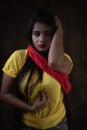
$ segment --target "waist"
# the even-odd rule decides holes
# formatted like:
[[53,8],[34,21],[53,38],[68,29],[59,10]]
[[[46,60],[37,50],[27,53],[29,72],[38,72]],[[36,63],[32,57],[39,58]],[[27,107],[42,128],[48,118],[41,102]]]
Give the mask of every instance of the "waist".
[[60,110],[57,111],[53,114],[46,117],[39,118],[34,116],[35,115],[30,115],[27,113],[24,114],[22,119],[23,123],[30,127],[33,127],[39,129],[45,129],[56,126],[58,124],[62,121],[66,114],[65,106],[63,104],[61,108],[60,109]]
[[[47,130],[58,129],[62,130],[60,129],[66,130],[64,129],[68,130],[68,125],[67,118],[65,116],[64,119],[57,125],[53,127],[51,127],[47,129],[38,129],[41,130]],[[22,126],[23,130],[39,130],[36,128],[30,127],[26,125],[23,123]]]

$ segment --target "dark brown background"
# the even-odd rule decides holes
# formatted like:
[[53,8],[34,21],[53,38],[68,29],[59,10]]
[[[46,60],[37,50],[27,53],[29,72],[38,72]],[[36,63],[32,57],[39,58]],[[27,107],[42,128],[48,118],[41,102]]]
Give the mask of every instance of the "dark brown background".
[[[70,129],[71,130],[78,130],[87,129],[87,53],[87,23],[87,3],[85,0],[83,1],[79,1],[73,0],[69,1],[51,0],[45,0],[47,1],[41,0],[33,0],[26,2],[27,1],[17,3],[16,1],[12,2],[4,2],[0,4],[1,13],[0,22],[0,70],[4,64],[7,59],[14,50],[22,48],[26,48],[28,44],[27,43],[27,34],[26,30],[28,22],[29,19],[33,12],[36,7],[43,7],[48,8],[56,15],[58,15],[62,22],[64,30],[64,45],[65,51],[69,53],[70,54],[72,58],[74,63],[74,67],[72,72],[70,75],[70,79],[73,87],[71,92],[67,95],[67,106]],[[13,108],[9,105],[0,101],[0,130],[13,130],[13,123],[14,119]],[[0,71],[0,83],[1,83],[2,73],[2,71]]]

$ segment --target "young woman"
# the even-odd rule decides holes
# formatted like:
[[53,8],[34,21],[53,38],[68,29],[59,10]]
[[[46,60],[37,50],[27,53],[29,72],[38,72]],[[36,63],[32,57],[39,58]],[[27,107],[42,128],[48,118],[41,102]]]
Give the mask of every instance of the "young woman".
[[[3,76],[1,90],[1,99],[4,101],[9,103],[15,107],[20,109],[23,110],[21,121],[22,121],[23,127],[22,125],[23,130],[32,130],[39,129],[37,130],[43,129],[48,130],[68,130],[68,128],[66,116],[66,109],[63,101],[64,95],[64,93],[68,93],[71,89],[71,85],[68,80],[68,74],[71,72],[73,64],[71,59],[69,55],[64,52],[63,45],[63,30],[62,25],[60,21],[57,16],[55,16],[48,11],[46,10],[40,9],[31,17],[28,28],[29,44],[28,48],[19,50],[16,50],[9,58],[5,64],[3,68]],[[18,98],[12,91],[16,86],[13,88],[16,77],[18,79],[21,98]]]

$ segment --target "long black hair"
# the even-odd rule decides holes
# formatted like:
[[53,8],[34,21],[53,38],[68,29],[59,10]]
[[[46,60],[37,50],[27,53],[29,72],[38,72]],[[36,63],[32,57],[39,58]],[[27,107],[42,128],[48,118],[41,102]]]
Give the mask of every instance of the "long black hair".
[[29,21],[28,26],[28,30],[27,28],[28,32],[29,42],[32,43],[33,43],[32,40],[32,31],[35,24],[37,22],[43,23],[49,26],[51,30],[52,35],[53,37],[53,33],[54,34],[56,30],[56,26],[54,16],[51,12],[45,9],[41,8],[40,8],[38,9],[37,9]]
[[[28,31],[29,45],[30,43],[33,47],[32,36],[32,31],[35,24],[37,22],[43,23],[49,26],[51,30],[52,36],[53,36],[56,30],[56,24],[54,19],[54,15],[50,12],[44,9],[39,9],[36,11],[35,12],[29,21],[28,26]],[[30,74],[28,78],[28,81],[25,89],[26,97],[27,102],[28,100],[28,85],[30,88],[29,83],[35,71],[37,70],[38,74],[38,78],[35,84],[31,84],[34,85],[37,83],[42,81],[43,73],[43,71],[34,63],[32,59],[28,56],[28,57],[24,65],[19,73],[19,84],[26,73],[29,71],[30,73]],[[46,52],[45,55],[42,56],[46,56]]]

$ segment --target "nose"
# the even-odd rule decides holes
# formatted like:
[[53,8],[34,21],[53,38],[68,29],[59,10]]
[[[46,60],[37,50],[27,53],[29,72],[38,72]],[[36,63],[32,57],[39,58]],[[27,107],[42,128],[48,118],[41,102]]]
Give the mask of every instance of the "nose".
[[44,42],[46,38],[44,33],[41,33],[39,39],[40,42]]

